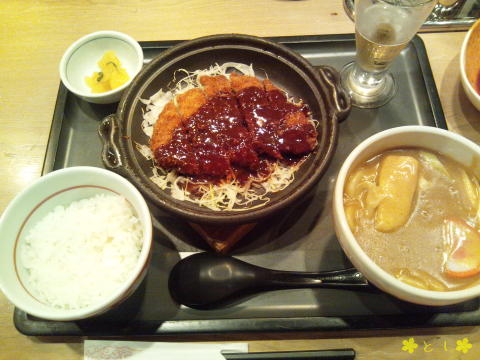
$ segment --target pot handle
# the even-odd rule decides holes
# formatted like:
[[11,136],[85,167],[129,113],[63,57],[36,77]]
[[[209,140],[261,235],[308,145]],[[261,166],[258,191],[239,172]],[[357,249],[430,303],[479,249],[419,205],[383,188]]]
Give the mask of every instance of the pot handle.
[[107,169],[111,170],[116,172],[123,173],[124,167],[124,162],[121,155],[117,141],[118,137],[117,133],[118,131],[118,127],[117,118],[115,114],[111,114],[102,119],[98,131],[98,132],[103,144],[101,156],[103,163]]
[[351,101],[350,97],[341,85],[340,76],[337,70],[330,66],[326,65],[322,65],[317,67],[318,71],[320,75],[327,85],[331,88],[333,96],[332,97],[332,104],[335,110],[334,111],[336,115],[339,122],[343,121],[347,117],[350,112],[351,108]]

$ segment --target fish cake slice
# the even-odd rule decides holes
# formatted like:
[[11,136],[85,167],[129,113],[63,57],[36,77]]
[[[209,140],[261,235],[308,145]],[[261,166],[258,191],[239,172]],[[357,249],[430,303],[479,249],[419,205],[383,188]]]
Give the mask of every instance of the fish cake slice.
[[407,222],[410,216],[418,183],[419,163],[417,159],[411,156],[395,155],[387,155],[382,158],[378,178],[378,185],[384,197],[377,208],[375,216],[375,230],[383,232],[392,232],[397,230]]

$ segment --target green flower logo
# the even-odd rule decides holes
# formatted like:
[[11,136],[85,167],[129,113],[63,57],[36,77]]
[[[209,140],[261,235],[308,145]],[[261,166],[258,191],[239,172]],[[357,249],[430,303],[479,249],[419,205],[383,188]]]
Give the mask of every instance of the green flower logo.
[[456,350],[465,354],[471,349],[473,345],[469,343],[469,339],[468,338],[464,338],[464,339],[456,341],[457,347],[456,345]]
[[[418,348],[418,344],[416,342],[415,344],[414,338],[409,338],[408,340],[404,340],[402,341],[403,345],[402,347],[402,351],[408,351],[410,354],[413,353],[416,348]],[[470,346],[472,345],[470,344],[469,344]],[[468,340],[467,341],[468,343]]]

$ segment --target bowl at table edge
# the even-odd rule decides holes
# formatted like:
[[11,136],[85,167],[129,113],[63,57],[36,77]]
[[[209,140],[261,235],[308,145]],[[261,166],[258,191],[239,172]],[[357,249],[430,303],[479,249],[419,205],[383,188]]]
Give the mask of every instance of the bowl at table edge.
[[[144,56],[141,48],[137,41],[128,35],[114,31],[99,31],[87,35],[74,42],[64,53],[59,66],[60,77],[62,82],[68,90],[88,102],[100,104],[107,104],[119,101],[124,91],[131,83],[142,68]],[[110,91],[99,93],[93,93],[85,81],[85,77],[90,76],[96,71],[100,71],[97,64],[107,50],[113,50],[130,77],[128,81],[119,87]]]
[[[142,196],[132,184],[119,175],[104,169],[93,167],[81,166],[58,170],[41,177],[21,192],[9,203],[0,220],[0,289],[15,306],[29,314],[48,320],[65,321],[78,320],[101,314],[119,304],[135,291],[142,281],[146,274],[151,255],[152,239],[152,227],[151,216],[147,205]],[[116,291],[99,302],[80,309],[59,309],[43,303],[36,299],[27,289],[22,281],[24,271],[20,265],[21,261],[16,249],[34,224],[58,205],[67,205],[71,202],[96,195],[102,193],[106,194],[117,193],[126,198],[133,207],[136,214],[143,225],[143,245],[136,265],[129,277]]]
[[479,18],[470,29],[465,37],[461,48],[460,59],[460,63],[461,83],[466,94],[471,103],[480,111],[480,83],[477,83],[480,75],[480,20]]
[[[347,222],[343,202],[343,198],[345,183],[350,171],[367,159],[388,149],[404,147],[421,147],[447,156],[467,167],[480,163],[480,147],[476,144],[462,136],[447,130],[426,126],[403,126],[383,131],[368,138],[358,145],[349,155],[343,164],[338,174],[334,190],[333,205],[333,212],[335,231],[342,248],[355,267],[373,284],[384,291],[400,299],[417,304],[439,306],[459,303],[480,296],[480,284],[465,289],[445,292],[420,289],[407,284],[399,280],[384,270],[371,260],[358,243]],[[480,176],[480,169],[478,166],[474,169],[475,175]]]

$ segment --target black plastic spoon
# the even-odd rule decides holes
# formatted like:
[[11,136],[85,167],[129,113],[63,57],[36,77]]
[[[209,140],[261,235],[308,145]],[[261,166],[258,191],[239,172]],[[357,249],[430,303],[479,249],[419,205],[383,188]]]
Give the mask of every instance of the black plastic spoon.
[[316,273],[310,272],[297,272],[272,270],[249,264],[235,258],[205,252],[192,255],[179,261],[172,270],[169,280],[169,287],[172,297],[178,302],[189,307],[201,309],[212,308],[258,292],[273,290],[299,288],[371,289],[373,288],[359,271],[354,268]]

